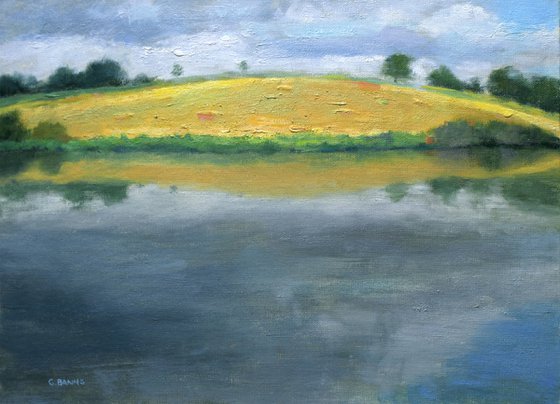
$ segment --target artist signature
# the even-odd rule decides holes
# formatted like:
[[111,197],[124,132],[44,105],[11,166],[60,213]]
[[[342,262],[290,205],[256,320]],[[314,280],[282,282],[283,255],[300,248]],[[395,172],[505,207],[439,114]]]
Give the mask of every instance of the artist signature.
[[76,378],[52,378],[47,380],[50,387],[55,387],[79,386],[84,386],[86,383],[84,379]]

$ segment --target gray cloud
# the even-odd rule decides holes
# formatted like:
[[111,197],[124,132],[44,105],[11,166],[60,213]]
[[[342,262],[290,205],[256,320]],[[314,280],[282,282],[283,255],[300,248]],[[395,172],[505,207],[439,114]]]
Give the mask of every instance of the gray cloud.
[[[533,24],[523,26],[504,20],[484,7],[482,1],[475,2],[432,0],[408,0],[397,3],[387,0],[356,0],[343,3],[331,0],[246,0],[233,5],[227,0],[192,0],[187,2],[176,0],[47,0],[37,4],[20,0],[3,0],[0,15],[0,73],[21,70],[43,76],[48,74],[51,67],[66,64],[78,68],[104,53],[126,64],[131,70],[166,76],[174,58],[172,51],[177,48],[189,56],[176,60],[183,63],[187,74],[214,73],[234,69],[238,60],[249,59],[253,69],[294,69],[298,60],[311,67],[312,71],[344,70],[345,66],[319,64],[319,62],[361,58],[365,60],[399,51],[408,53],[419,59],[427,59],[436,64],[445,63],[456,69],[460,75],[486,74],[490,66],[513,64],[530,71],[558,75],[558,30],[547,30],[535,20]],[[224,37],[235,38],[235,44],[222,41]]]
[[4,41],[18,37],[26,37],[52,35],[80,35],[127,42],[145,43],[174,35],[200,32],[208,30],[217,30],[238,28],[245,22],[272,19],[276,10],[282,10],[281,3],[275,6],[274,2],[266,3],[250,0],[234,7],[227,1],[209,1],[195,0],[185,1],[127,0],[99,0],[95,1],[79,0],[74,1],[64,0],[49,0],[38,3],[16,0],[5,0],[2,5],[2,13],[0,17],[0,40]]

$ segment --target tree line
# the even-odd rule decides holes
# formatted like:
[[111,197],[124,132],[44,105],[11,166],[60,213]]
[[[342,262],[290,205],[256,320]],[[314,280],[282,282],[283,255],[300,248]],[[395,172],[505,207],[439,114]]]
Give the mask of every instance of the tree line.
[[105,58],[102,59],[90,62],[84,70],[78,72],[66,66],[62,66],[58,68],[48,77],[46,81],[39,81],[33,76],[25,76],[19,73],[11,74],[5,74],[0,76],[0,97],[12,96],[18,94],[91,88],[112,86],[137,85],[151,82],[155,79],[144,74],[139,74],[134,79],[129,79],[128,74],[119,63],[111,59]]
[[[447,88],[461,91],[465,90],[480,93],[485,91],[497,97],[516,101],[521,104],[530,105],[551,112],[560,112],[560,79],[547,76],[536,76],[526,77],[519,71],[511,66],[502,67],[492,71],[488,77],[486,87],[483,87],[479,78],[475,77],[467,81],[463,81],[456,77],[452,70],[443,65],[433,70],[427,77],[428,85]],[[414,59],[406,54],[395,54],[388,57],[383,64],[382,73],[387,76],[392,77],[396,83],[400,79],[410,79],[412,75],[411,63]]]
[[[462,91],[464,90],[480,93],[486,91],[495,96],[516,101],[522,104],[530,105],[551,112],[560,112],[560,80],[554,77],[542,76],[525,77],[522,73],[511,66],[502,67],[494,70],[490,73],[485,88],[481,83],[481,79],[474,77],[467,81],[463,81],[456,77],[452,70],[446,66],[442,65],[432,71],[426,79],[429,85]],[[140,74],[131,80],[126,72],[119,63],[111,59],[105,58],[88,63],[84,71],[77,72],[67,66],[58,67],[45,81],[39,81],[33,76],[27,76],[17,73],[11,75],[5,74],[0,76],[0,97],[4,97],[19,94],[112,86],[137,85],[151,83],[155,79],[144,74]],[[408,55],[397,53],[386,58],[382,67],[382,74],[393,78],[396,84],[399,80],[411,79],[412,75],[411,63],[415,59]],[[171,73],[176,77],[182,76],[183,71],[181,65],[175,64]],[[248,69],[248,62],[244,61],[239,64],[240,70],[244,75]]]

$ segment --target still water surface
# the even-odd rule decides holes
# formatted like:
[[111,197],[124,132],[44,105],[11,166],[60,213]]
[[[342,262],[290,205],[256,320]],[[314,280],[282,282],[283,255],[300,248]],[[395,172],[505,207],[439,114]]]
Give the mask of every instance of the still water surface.
[[[201,186],[199,182],[130,184],[108,186],[24,184],[20,178],[35,162],[6,176],[0,206],[0,392],[3,402],[209,402],[254,403],[486,402],[557,403],[560,374],[560,302],[558,189],[530,189],[530,195],[519,190],[548,183],[534,180],[469,180],[458,178],[429,178],[402,183],[349,187],[336,192],[270,194]],[[64,164],[48,176],[63,175]]]

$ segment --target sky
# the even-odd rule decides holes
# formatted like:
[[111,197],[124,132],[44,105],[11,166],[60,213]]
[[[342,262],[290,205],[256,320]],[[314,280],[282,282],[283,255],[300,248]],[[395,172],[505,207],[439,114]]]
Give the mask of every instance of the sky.
[[185,76],[213,74],[236,70],[239,62],[247,60],[251,72],[276,71],[320,73],[348,73],[359,76],[379,76],[383,60],[392,53],[403,52],[414,57],[414,80],[420,82],[438,65],[446,64],[462,79],[478,76],[484,79],[492,69],[510,64],[529,74],[559,75],[559,8],[557,0],[240,0],[45,0],[38,3],[25,0],[0,0],[0,73],[22,72],[44,79],[62,64],[81,71],[89,61],[108,56],[120,62],[132,76],[141,73],[168,79],[174,62],[183,66]]

